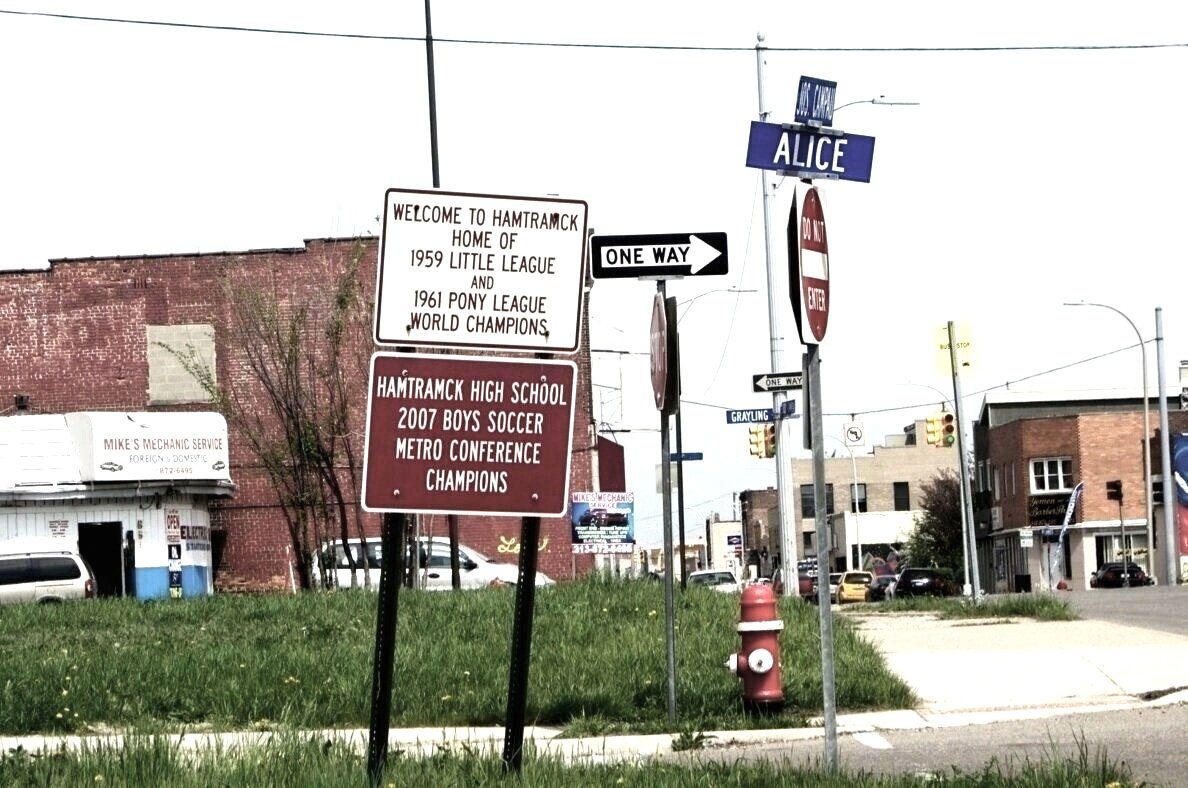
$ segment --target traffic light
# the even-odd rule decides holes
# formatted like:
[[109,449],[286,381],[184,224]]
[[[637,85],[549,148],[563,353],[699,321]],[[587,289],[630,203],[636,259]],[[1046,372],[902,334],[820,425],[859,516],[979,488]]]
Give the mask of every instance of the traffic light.
[[776,456],[776,428],[774,424],[767,424],[764,428],[764,456],[769,458]]
[[763,425],[751,425],[749,428],[749,448],[751,456],[761,457],[765,457],[765,437]]
[[1106,482],[1107,498],[1109,500],[1117,500],[1121,503],[1123,500],[1123,484],[1121,480],[1111,480]]
[[942,421],[945,414],[941,413],[928,415],[926,423],[926,439],[928,444],[933,445],[940,445]]
[[946,447],[951,446],[956,442],[956,430],[955,415],[951,413],[944,413],[941,422],[941,445]]

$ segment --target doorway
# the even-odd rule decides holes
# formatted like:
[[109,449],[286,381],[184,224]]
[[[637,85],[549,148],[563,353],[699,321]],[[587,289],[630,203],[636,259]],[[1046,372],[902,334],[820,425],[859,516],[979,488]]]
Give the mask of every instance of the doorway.
[[119,597],[124,595],[125,577],[125,567],[122,522],[78,523],[78,541],[80,554],[89,565],[95,576],[96,596],[101,597]]

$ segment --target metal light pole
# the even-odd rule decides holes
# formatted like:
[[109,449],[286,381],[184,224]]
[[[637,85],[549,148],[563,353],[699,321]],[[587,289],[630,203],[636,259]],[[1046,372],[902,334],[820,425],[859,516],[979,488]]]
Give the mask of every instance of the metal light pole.
[[[1142,388],[1144,429],[1143,438],[1141,443],[1143,464],[1147,550],[1146,555],[1146,570],[1149,575],[1153,573],[1152,557],[1153,537],[1150,454],[1150,413],[1145,343],[1139,330],[1135,324],[1124,312],[1107,304],[1084,302],[1066,303],[1065,306],[1093,306],[1110,310],[1125,319],[1137,336],[1141,353],[1142,373]],[[1126,546],[1123,542],[1123,567],[1127,566]]]
[[[790,599],[798,594],[798,544],[799,528],[793,515],[792,491],[794,480],[791,462],[792,456],[790,430],[785,428],[788,419],[776,419],[776,478],[780,542],[780,569],[783,580],[783,596]],[[765,168],[761,173],[764,243],[765,247],[771,370],[775,373],[784,372],[784,340],[776,306],[777,284],[776,272],[772,257],[770,226],[769,175]],[[758,112],[760,121],[766,121],[768,116],[765,104],[764,76],[764,36],[759,34],[756,48],[758,81]],[[779,414],[783,400],[788,396],[783,392],[773,392],[773,413]],[[835,730],[826,724],[827,753],[833,743],[832,752],[836,753]],[[832,719],[827,708],[826,718],[829,723]]]
[[1179,579],[1179,546],[1175,526],[1173,469],[1171,463],[1169,422],[1164,373],[1165,366],[1163,345],[1162,314],[1162,307],[1155,307],[1155,322],[1156,328],[1155,339],[1157,362],[1157,384],[1159,403],[1160,453],[1161,458],[1162,478],[1165,570],[1166,574],[1165,582],[1168,586],[1177,584]]
[[840,443],[844,449],[849,453],[852,465],[853,481],[851,500],[854,512],[854,527],[857,558],[852,568],[857,571],[862,569],[862,562],[861,543],[859,527],[858,481],[858,476],[855,456],[851,448],[843,441],[831,435],[825,436]]

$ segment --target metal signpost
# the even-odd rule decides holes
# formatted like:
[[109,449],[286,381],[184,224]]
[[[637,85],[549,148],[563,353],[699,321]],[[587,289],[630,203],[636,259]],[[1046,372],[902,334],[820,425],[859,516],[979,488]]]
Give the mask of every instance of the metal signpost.
[[675,364],[670,363],[671,359],[679,354],[676,335],[676,299],[665,296],[665,281],[657,282],[657,292],[654,298],[650,335],[651,359],[651,379],[656,407],[661,416],[661,439],[663,506],[663,545],[665,566],[664,581],[666,659],[667,667],[667,708],[670,721],[676,721],[677,716],[675,634],[674,563],[672,523],[669,417],[679,410],[679,387]]
[[[763,81],[764,49],[762,35],[756,48],[759,89],[759,119],[751,123],[746,160],[747,166],[763,170],[763,196],[768,275],[773,370],[783,364],[783,350],[780,344],[770,243],[767,171],[774,171],[807,180],[822,178],[870,182],[875,138],[846,133],[828,126],[832,122],[836,83],[802,76],[797,96],[796,124],[767,123]],[[755,376],[755,391],[773,391],[775,409],[780,409],[783,391],[803,386],[806,411],[805,436],[813,454],[814,497],[816,501],[816,532],[819,572],[827,574],[830,555],[828,525],[826,518],[819,343],[824,339],[833,295],[829,289],[828,243],[819,195],[810,187],[794,199],[788,225],[789,295],[801,339],[806,345],[802,378],[793,386],[780,375]],[[833,771],[838,767],[832,621],[827,583],[819,583],[825,767]],[[782,565],[788,591],[795,548],[787,502],[783,449],[787,442],[781,438],[777,445],[777,483],[780,487]]]
[[[383,512],[384,554],[400,556],[404,532],[411,512],[441,512],[450,520],[463,513],[521,516],[521,535],[511,648],[503,762],[506,771],[520,771],[522,756],[541,516],[561,516],[567,511],[577,364],[567,361],[378,352],[372,358],[362,498],[365,510]],[[430,347],[573,354],[581,337],[587,206],[584,201],[390,188],[385,194],[373,335],[376,344],[407,348]],[[380,581],[367,768],[374,784],[382,775],[389,731],[400,562],[384,563]]]

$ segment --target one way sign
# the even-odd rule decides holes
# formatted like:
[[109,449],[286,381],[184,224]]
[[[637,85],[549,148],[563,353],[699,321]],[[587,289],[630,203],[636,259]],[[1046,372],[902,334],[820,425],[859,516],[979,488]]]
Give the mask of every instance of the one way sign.
[[763,392],[788,391],[801,389],[803,385],[803,376],[801,372],[795,373],[782,373],[776,374],[770,373],[753,375],[753,390],[758,393]]
[[727,236],[724,232],[593,236],[591,240],[591,273],[594,279],[617,278],[678,278],[686,276],[725,275],[728,271]]

